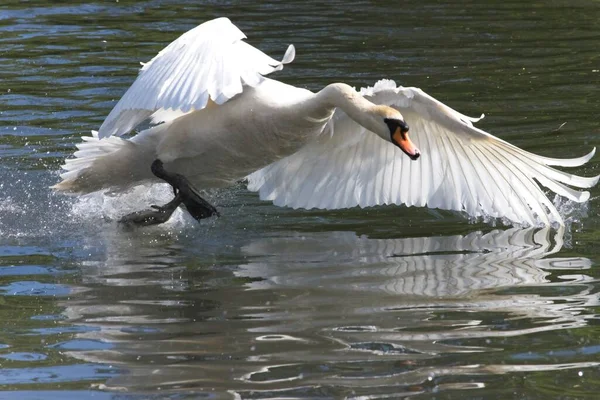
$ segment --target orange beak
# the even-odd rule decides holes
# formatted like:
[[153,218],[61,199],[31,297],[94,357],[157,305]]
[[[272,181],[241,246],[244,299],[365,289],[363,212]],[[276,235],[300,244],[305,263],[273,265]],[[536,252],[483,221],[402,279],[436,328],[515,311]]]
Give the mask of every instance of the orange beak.
[[391,137],[392,142],[402,150],[406,154],[413,160],[417,160],[420,156],[420,152],[413,143],[408,136],[408,130],[402,130],[399,126]]

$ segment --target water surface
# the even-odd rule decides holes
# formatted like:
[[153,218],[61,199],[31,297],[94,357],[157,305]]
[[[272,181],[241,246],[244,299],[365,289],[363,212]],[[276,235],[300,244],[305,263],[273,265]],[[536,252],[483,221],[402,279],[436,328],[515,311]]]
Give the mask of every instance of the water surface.
[[[162,1],[60,3],[5,1],[0,8],[0,297],[0,397],[9,399],[266,398],[569,398],[595,398],[600,389],[598,312],[599,188],[595,188],[587,207],[556,200],[568,223],[567,230],[517,228],[473,221],[454,213],[401,207],[384,207],[326,212],[277,208],[240,186],[209,194],[223,216],[197,224],[181,213],[165,226],[126,232],[110,222],[123,214],[169,198],[168,190],[160,185],[117,197],[96,195],[81,199],[53,194],[47,187],[57,182],[59,166],[81,137],[97,127],[135,77],[139,65],[184,31],[217,16],[229,16],[247,35],[250,43],[279,58],[291,42],[297,46],[297,59],[277,76],[285,82],[315,90],[336,80],[360,87],[388,77],[406,86],[417,86],[467,115],[487,114],[479,126],[530,151],[554,157],[575,157],[600,144],[597,89],[600,83],[600,3],[587,1],[530,3],[503,1],[467,2],[424,1],[392,2],[261,2],[257,4],[228,2]],[[585,175],[600,174],[599,157],[572,172]]]

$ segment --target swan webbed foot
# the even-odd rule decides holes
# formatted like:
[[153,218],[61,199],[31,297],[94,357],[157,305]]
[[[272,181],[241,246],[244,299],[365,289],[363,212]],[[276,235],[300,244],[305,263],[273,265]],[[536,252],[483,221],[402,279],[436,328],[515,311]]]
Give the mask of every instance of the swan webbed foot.
[[134,212],[126,215],[119,219],[118,223],[128,226],[146,226],[160,224],[169,220],[175,210],[183,202],[178,194],[173,200],[163,206],[151,205],[152,210],[146,210]]
[[193,187],[187,178],[180,174],[166,171],[162,162],[157,159],[151,164],[151,170],[154,175],[170,184],[172,187],[175,198],[168,203],[162,206],[152,205],[153,210],[138,211],[127,215],[121,218],[118,222],[130,226],[134,225],[141,226],[145,226],[163,223],[168,220],[179,205],[183,204],[192,217],[199,221],[199,220],[213,216],[221,216],[216,208],[201,197],[197,189]]

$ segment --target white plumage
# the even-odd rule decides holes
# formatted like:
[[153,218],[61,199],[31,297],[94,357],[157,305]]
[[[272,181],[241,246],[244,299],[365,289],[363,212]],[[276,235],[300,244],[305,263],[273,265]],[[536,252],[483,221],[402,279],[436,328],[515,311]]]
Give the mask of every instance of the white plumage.
[[143,64],[137,79],[106,118],[99,130],[99,138],[127,133],[155,112],[162,110],[179,110],[185,113],[191,110],[199,110],[205,108],[209,98],[217,104],[222,104],[243,91],[243,85],[255,86],[262,80],[262,76],[281,69],[284,64],[293,61],[295,54],[294,46],[290,46],[281,62],[277,61],[241,40],[247,37],[225,17],[206,22],[185,33],[164,49],[148,63]]
[[392,105],[400,110],[411,127],[413,140],[421,150],[422,157],[414,163],[399,150],[366,131],[338,109],[330,122],[332,136],[323,135],[294,154],[249,175],[249,188],[260,192],[262,198],[274,201],[275,205],[285,205],[297,208],[342,208],[358,206],[365,207],[383,204],[402,204],[462,211],[474,216],[505,217],[514,222],[524,222],[529,224],[559,222],[563,221],[555,208],[533,179],[559,194],[577,202],[587,201],[590,192],[579,192],[567,187],[563,183],[579,187],[591,187],[597,183],[599,177],[585,178],[552,169],[549,165],[576,166],[584,164],[594,155],[594,150],[584,157],[573,159],[551,159],[526,152],[473,126],[477,119],[467,117],[453,110],[416,88],[397,88],[393,81],[380,81],[372,88],[362,89],[361,94],[374,103]]
[[[396,204],[464,211],[473,216],[503,217],[515,223],[540,224],[563,223],[562,218],[537,183],[578,203],[588,200],[589,193],[568,187],[589,188],[596,184],[600,176],[586,178],[556,170],[550,166],[574,167],[584,164],[594,155],[595,149],[586,156],[573,159],[553,159],[526,152],[473,126],[479,120],[464,116],[416,88],[397,87],[393,81],[383,80],[359,92],[344,84],[332,84],[315,93],[263,77],[293,60],[295,50],[291,45],[281,61],[277,61],[244,42],[245,35],[226,18],[219,18],[196,27],[175,40],[142,68],[137,79],[106,118],[98,133],[81,144],[75,159],[66,160],[62,182],[55,186],[59,190],[83,193],[99,190],[122,190],[144,182],[156,180],[149,167],[154,159],[160,159],[168,170],[182,174],[200,188],[224,186],[247,177],[249,189],[260,193],[260,197],[283,207],[331,209]],[[383,121],[391,118],[408,122],[413,141],[421,151],[420,159],[413,161],[392,143],[390,128]],[[126,133],[148,118],[159,124],[128,139],[109,137]]]

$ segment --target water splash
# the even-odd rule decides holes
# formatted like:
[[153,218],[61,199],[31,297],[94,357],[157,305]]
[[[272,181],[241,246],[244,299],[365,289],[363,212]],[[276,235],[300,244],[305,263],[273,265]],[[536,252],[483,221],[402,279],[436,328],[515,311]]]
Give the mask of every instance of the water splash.
[[[117,221],[124,215],[137,211],[148,209],[154,204],[160,205],[166,203],[172,199],[173,195],[170,185],[164,184],[148,184],[146,185],[139,185],[124,193],[114,194],[97,192],[78,197],[72,206],[71,214],[74,219],[84,220],[97,218],[99,217],[106,221],[112,222]],[[179,207],[169,220],[162,226],[168,229],[181,228],[191,221],[194,221]]]

